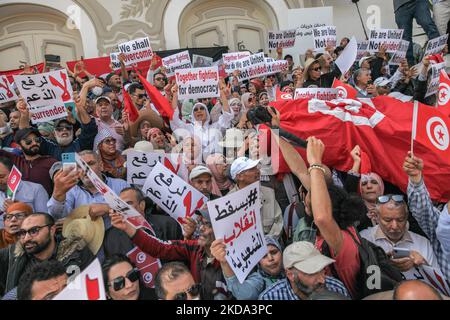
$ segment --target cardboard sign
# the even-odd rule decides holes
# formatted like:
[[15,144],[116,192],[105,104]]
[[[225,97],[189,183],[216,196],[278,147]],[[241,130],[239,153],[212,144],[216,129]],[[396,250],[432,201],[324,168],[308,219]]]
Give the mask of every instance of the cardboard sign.
[[1,76],[0,79],[0,103],[4,103],[6,102],[18,100],[18,98],[13,88],[10,84],[7,77],[5,76]]
[[336,27],[334,26],[323,26],[325,27],[315,28],[313,29],[314,47],[315,51],[320,52],[325,52],[325,49],[330,45],[334,47],[336,47]]
[[68,283],[67,287],[56,296],[52,300],[106,300],[105,288],[101,265],[98,259],[95,259],[87,268],[76,276],[72,281]]
[[294,99],[309,99],[307,100],[314,99],[329,101],[334,100],[338,98],[338,89],[328,88],[297,88],[295,92],[295,96]]
[[160,163],[156,165],[147,179],[143,188],[144,193],[157,205],[173,218],[182,224],[182,219],[193,216],[196,210],[200,209],[205,205],[207,198],[197,190]]
[[133,151],[127,154],[127,161],[126,165],[127,171],[127,183],[131,184],[143,186],[148,176],[159,161],[162,163],[165,156],[163,153],[151,152],[145,153],[137,151]]
[[226,259],[233,270],[241,285],[251,271],[267,253],[267,247],[262,226],[260,210],[261,206],[260,193],[260,183],[257,182],[245,188],[216,200],[207,203],[212,225],[216,239],[223,239],[227,248]]
[[276,74],[281,72],[287,70],[289,66],[288,61],[284,60],[275,60],[271,58],[266,58],[267,69],[267,73],[266,75]]
[[392,56],[391,61],[390,59],[389,64],[394,65],[400,65],[401,61],[402,60],[406,58],[406,54],[409,46],[410,41],[402,40],[400,46],[399,50],[395,52]]
[[19,75],[13,77],[17,87],[21,95],[27,103],[31,116],[32,123],[41,123],[62,118],[67,117],[66,105],[73,103],[73,93],[69,78],[66,70],[60,70],[34,75]]
[[401,44],[403,33],[403,29],[379,29],[375,30],[370,30],[370,37],[368,49],[369,52],[374,53],[379,52],[382,44],[387,48],[386,52],[390,53],[394,53],[399,50]]
[[365,56],[365,55],[368,51],[369,40],[364,40],[362,41],[358,41],[357,44],[357,54],[356,61],[362,60],[360,59]]
[[223,62],[225,66],[225,72],[228,74],[232,73],[235,70],[237,70],[236,63],[238,61],[250,56],[252,54],[251,53],[247,51],[242,51],[244,52],[238,52],[223,54]]
[[194,54],[193,57],[193,66],[194,68],[209,67],[213,66],[213,58]]
[[338,67],[342,74],[345,74],[351,68],[355,61],[357,56],[357,42],[354,36],[352,38],[343,51],[336,60],[335,63]]
[[268,73],[268,67],[265,58],[264,53],[257,53],[259,54],[252,55],[236,62],[236,69],[242,71],[238,77],[240,83],[246,80],[263,76]]
[[152,257],[141,250],[137,247],[134,247],[131,251],[127,253],[127,256],[133,263],[140,272],[141,278],[141,283],[145,285],[148,288],[154,288],[154,281],[157,274],[162,265],[159,259]]
[[120,44],[118,46],[120,52],[125,54],[125,58],[124,62],[126,66],[131,65],[143,61],[148,61],[152,59],[153,55],[153,51],[151,47],[150,41],[148,37],[144,37],[146,38],[141,38]]
[[14,201],[16,193],[21,181],[22,175],[21,173],[15,165],[13,165],[13,167],[8,177],[7,182],[7,194],[8,198]]
[[182,52],[166,57],[162,59],[163,65],[167,70],[167,77],[171,77],[175,76],[175,71],[181,69],[191,69],[192,65],[188,50]]
[[220,96],[219,87],[219,73],[218,68],[216,65],[215,67],[188,69],[177,70],[175,73],[176,79],[178,86],[178,97],[180,100],[191,99],[196,99],[218,97]]
[[295,29],[289,29],[291,30],[279,31],[269,31],[268,34],[268,46],[269,50],[277,50],[277,48],[291,48],[295,46],[297,30]]
[[433,64],[431,65],[432,75],[431,73],[431,78],[425,97],[428,97],[434,94],[438,93],[439,89],[440,81],[440,74],[441,70],[445,70],[445,62],[441,62],[443,63]]
[[449,35],[450,34],[447,34],[428,41],[424,56],[427,56],[436,54],[441,53],[447,43]]
[[110,53],[110,57],[111,63],[112,66],[114,71],[120,70],[121,69],[121,65],[118,56],[121,54],[119,53]]

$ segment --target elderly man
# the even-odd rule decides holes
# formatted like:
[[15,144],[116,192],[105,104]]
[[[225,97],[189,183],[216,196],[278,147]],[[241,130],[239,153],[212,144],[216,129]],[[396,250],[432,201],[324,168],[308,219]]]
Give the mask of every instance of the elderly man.
[[[269,234],[277,238],[280,236],[283,228],[283,222],[282,211],[278,203],[275,198],[275,193],[273,189],[262,186],[260,187],[261,201],[261,211],[264,233]],[[256,161],[243,157],[242,157],[235,160],[231,166],[230,173],[232,179],[236,182],[236,186],[229,193],[236,192],[260,180],[260,170],[258,166],[260,161]]]
[[195,282],[193,277],[186,265],[180,262],[172,262],[166,264],[159,270],[155,280],[155,288],[158,298],[162,300],[200,300],[200,291],[201,285],[196,283]]
[[374,97],[378,95],[375,85],[371,84],[369,84],[372,79],[371,78],[371,71],[368,69],[361,68],[361,69],[356,70],[353,75],[353,79],[355,84],[355,87],[358,92],[357,97],[362,98],[370,98]]
[[259,300],[308,300],[315,293],[327,290],[341,295],[344,301],[350,297],[348,292],[343,283],[336,279],[325,275],[325,268],[335,261],[323,255],[309,242],[296,242],[287,247],[283,254],[283,263],[286,274],[286,278],[277,282],[260,294]]
[[196,166],[191,172],[189,176],[190,184],[204,195],[209,199],[209,201],[217,199],[221,197],[212,193],[212,173],[207,167],[203,166]]
[[[415,271],[415,267],[422,265],[428,265],[439,270],[438,264],[429,240],[408,230],[408,217],[409,213],[402,195],[386,195],[378,197],[377,204],[378,225],[362,231],[361,236],[380,247],[389,255],[393,257],[391,261],[403,274],[407,280],[417,279],[414,275]],[[406,257],[399,258],[394,255],[394,250],[398,248],[409,250],[409,255]]]

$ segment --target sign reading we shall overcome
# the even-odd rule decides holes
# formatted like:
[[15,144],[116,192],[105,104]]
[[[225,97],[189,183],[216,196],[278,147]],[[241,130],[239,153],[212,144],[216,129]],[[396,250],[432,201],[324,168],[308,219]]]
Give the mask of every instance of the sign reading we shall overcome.
[[27,103],[31,116],[32,123],[40,123],[62,118],[67,117],[66,105],[73,102],[73,94],[68,75],[66,70],[59,70],[51,72],[33,75],[23,75],[13,76],[16,85],[21,95]]
[[125,53],[125,59],[124,61],[125,65],[132,65],[138,62],[144,61],[151,60],[153,56],[153,51],[151,47],[150,41],[148,37],[146,37],[119,44],[118,47],[121,53]]
[[223,239],[227,248],[226,259],[241,284],[242,284],[251,271],[267,253],[267,247],[262,226],[260,210],[261,205],[260,196],[260,190],[259,181],[245,188],[216,200],[207,203],[209,214],[216,239]]
[[188,69],[177,70],[175,73],[178,86],[179,99],[181,100],[219,97],[219,71],[217,66],[213,67]]
[[297,31],[296,29],[290,29],[292,30],[278,31],[269,31],[268,34],[268,46],[269,50],[275,50],[278,48],[290,48],[295,46],[296,37]]
[[386,52],[390,53],[394,53],[400,49],[401,43],[404,30],[400,29],[380,29],[376,30],[370,30],[370,38],[368,48],[368,52],[374,53],[375,52],[379,52],[382,44],[386,47]]

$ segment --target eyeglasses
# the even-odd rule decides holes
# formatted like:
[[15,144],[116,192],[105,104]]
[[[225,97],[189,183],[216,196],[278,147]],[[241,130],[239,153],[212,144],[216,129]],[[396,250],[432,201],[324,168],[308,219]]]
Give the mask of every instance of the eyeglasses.
[[193,111],[196,112],[203,110],[205,110],[205,108],[203,107],[196,107],[196,109],[195,107]]
[[116,139],[110,138],[112,139],[107,139],[103,140],[103,143],[109,145],[117,144],[116,143]]
[[12,214],[8,214],[4,215],[3,219],[5,220],[3,221],[10,221],[14,218],[18,219],[16,220],[21,220],[25,218],[26,217],[26,213],[20,212],[21,213]]
[[34,141],[36,144],[40,144],[42,140],[41,137],[33,137],[35,138],[30,138],[24,139],[24,141],[25,145],[30,146]]
[[392,198],[392,200],[397,203],[402,203],[404,202],[404,198],[403,195],[395,195],[389,194],[391,195],[384,195],[377,198],[377,202],[380,204],[384,204],[389,202]]
[[28,233],[32,238],[33,238],[37,236],[39,234],[40,230],[46,227],[52,226],[52,224],[46,224],[48,225],[41,226],[37,226],[33,227],[28,230],[26,230],[22,229],[17,232],[16,235],[19,239],[24,239]]
[[128,272],[125,277],[121,276],[111,281],[112,282],[108,285],[113,287],[114,291],[118,291],[122,290],[125,286],[126,278],[132,283],[136,282],[139,278],[140,274],[139,270],[135,268],[134,268]]
[[178,293],[174,296],[174,300],[187,300],[187,296],[188,294],[193,297],[195,297],[199,296],[201,288],[201,284],[196,284],[187,290],[188,291]]
[[58,132],[61,132],[65,130],[70,131],[74,130],[73,129],[73,126],[70,125],[66,126],[59,126],[54,129]]

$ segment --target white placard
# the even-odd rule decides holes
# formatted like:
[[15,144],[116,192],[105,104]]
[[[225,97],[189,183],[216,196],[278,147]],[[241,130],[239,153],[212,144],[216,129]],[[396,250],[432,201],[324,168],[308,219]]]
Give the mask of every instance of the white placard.
[[368,49],[369,41],[367,40],[357,41],[357,54],[356,61],[362,60],[360,59],[365,56],[365,55],[368,51]]
[[150,152],[145,153],[137,151],[132,151],[127,154],[127,161],[126,165],[127,171],[127,183],[142,186],[145,184],[146,179],[158,162],[162,163],[165,156],[164,153]]
[[182,219],[193,216],[196,210],[200,209],[206,204],[207,198],[197,190],[160,163],[158,163],[154,168],[147,179],[143,188],[144,193],[156,204],[163,210],[182,225]]
[[18,100],[18,98],[15,92],[15,91],[9,82],[6,76],[1,76],[0,79],[0,103],[4,103],[6,102]]
[[277,31],[269,31],[268,34],[268,46],[269,50],[276,50],[279,48],[291,48],[295,46],[297,29],[289,29],[291,30]]
[[110,53],[110,58],[111,64],[113,68],[114,71],[119,70],[121,69],[121,65],[118,56],[121,54],[119,53]]
[[219,75],[218,66],[213,67],[188,69],[180,69],[175,72],[176,79],[178,86],[178,96],[179,100],[192,99],[211,98],[220,96],[219,87]]
[[40,123],[62,118],[67,117],[66,104],[73,103],[73,93],[69,78],[66,70],[59,70],[51,72],[33,75],[21,75],[13,76],[16,85],[21,95],[26,101],[31,114],[31,119],[33,123]]
[[323,26],[325,27],[314,28],[313,31],[314,47],[315,51],[320,52],[325,52],[325,50],[330,44],[332,47],[336,47],[336,27],[334,26]]
[[167,72],[167,76],[172,77],[175,75],[175,71],[181,69],[191,69],[192,67],[191,59],[190,58],[189,51],[185,50],[187,51],[180,52],[176,54],[163,58],[162,59],[163,66],[166,68]]
[[102,270],[99,260],[95,259],[90,265],[70,282],[68,284],[66,288],[62,290],[59,294],[54,297],[53,300],[84,300],[106,300],[105,288]]
[[242,51],[244,52],[238,52],[223,54],[223,62],[225,66],[225,72],[228,74],[232,73],[235,70],[237,70],[236,63],[238,61],[250,56],[252,54],[251,53],[247,51]]
[[379,52],[382,44],[386,47],[386,52],[390,53],[394,53],[399,50],[401,44],[403,33],[403,29],[379,29],[375,30],[370,30],[370,37],[368,49],[369,52],[374,53]]
[[431,71],[432,69],[431,78],[425,97],[428,97],[432,95],[437,93],[439,91],[440,79],[440,74],[441,70],[445,70],[445,62],[441,62],[443,63],[433,64],[431,66]]
[[338,67],[342,74],[345,74],[351,68],[355,61],[357,56],[357,42],[354,36],[352,38],[343,51],[336,60],[335,63]]
[[406,58],[406,54],[409,46],[410,41],[402,40],[400,46],[399,50],[395,52],[392,56],[391,60],[390,60],[389,64],[394,65],[400,65],[401,61],[402,60]]
[[200,55],[193,54],[193,67],[196,68],[209,67],[213,66],[213,58]]
[[149,38],[145,37],[146,38],[141,38],[127,42],[119,44],[118,47],[121,53],[125,53],[125,57],[124,61],[125,65],[132,65],[139,62],[152,60],[153,56],[153,52]]
[[427,56],[436,54],[441,53],[447,43],[449,35],[450,34],[447,34],[428,41],[424,56]]
[[329,101],[337,99],[338,97],[339,90],[334,88],[297,88],[295,92],[295,95],[294,99],[316,99],[320,100]]
[[260,210],[261,206],[260,193],[260,183],[257,182],[245,188],[216,200],[207,203],[212,225],[216,239],[223,239],[227,249],[226,259],[241,284],[242,284],[251,271],[267,253],[267,247],[262,226]]
[[288,69],[288,61],[284,60],[274,60],[271,58],[266,58],[267,69],[267,73],[266,75],[276,74]]
[[258,53],[245,58],[236,62],[236,69],[240,70],[241,72],[238,78],[240,82],[254,78],[260,77],[266,75],[268,72],[268,67],[265,58],[264,53]]

